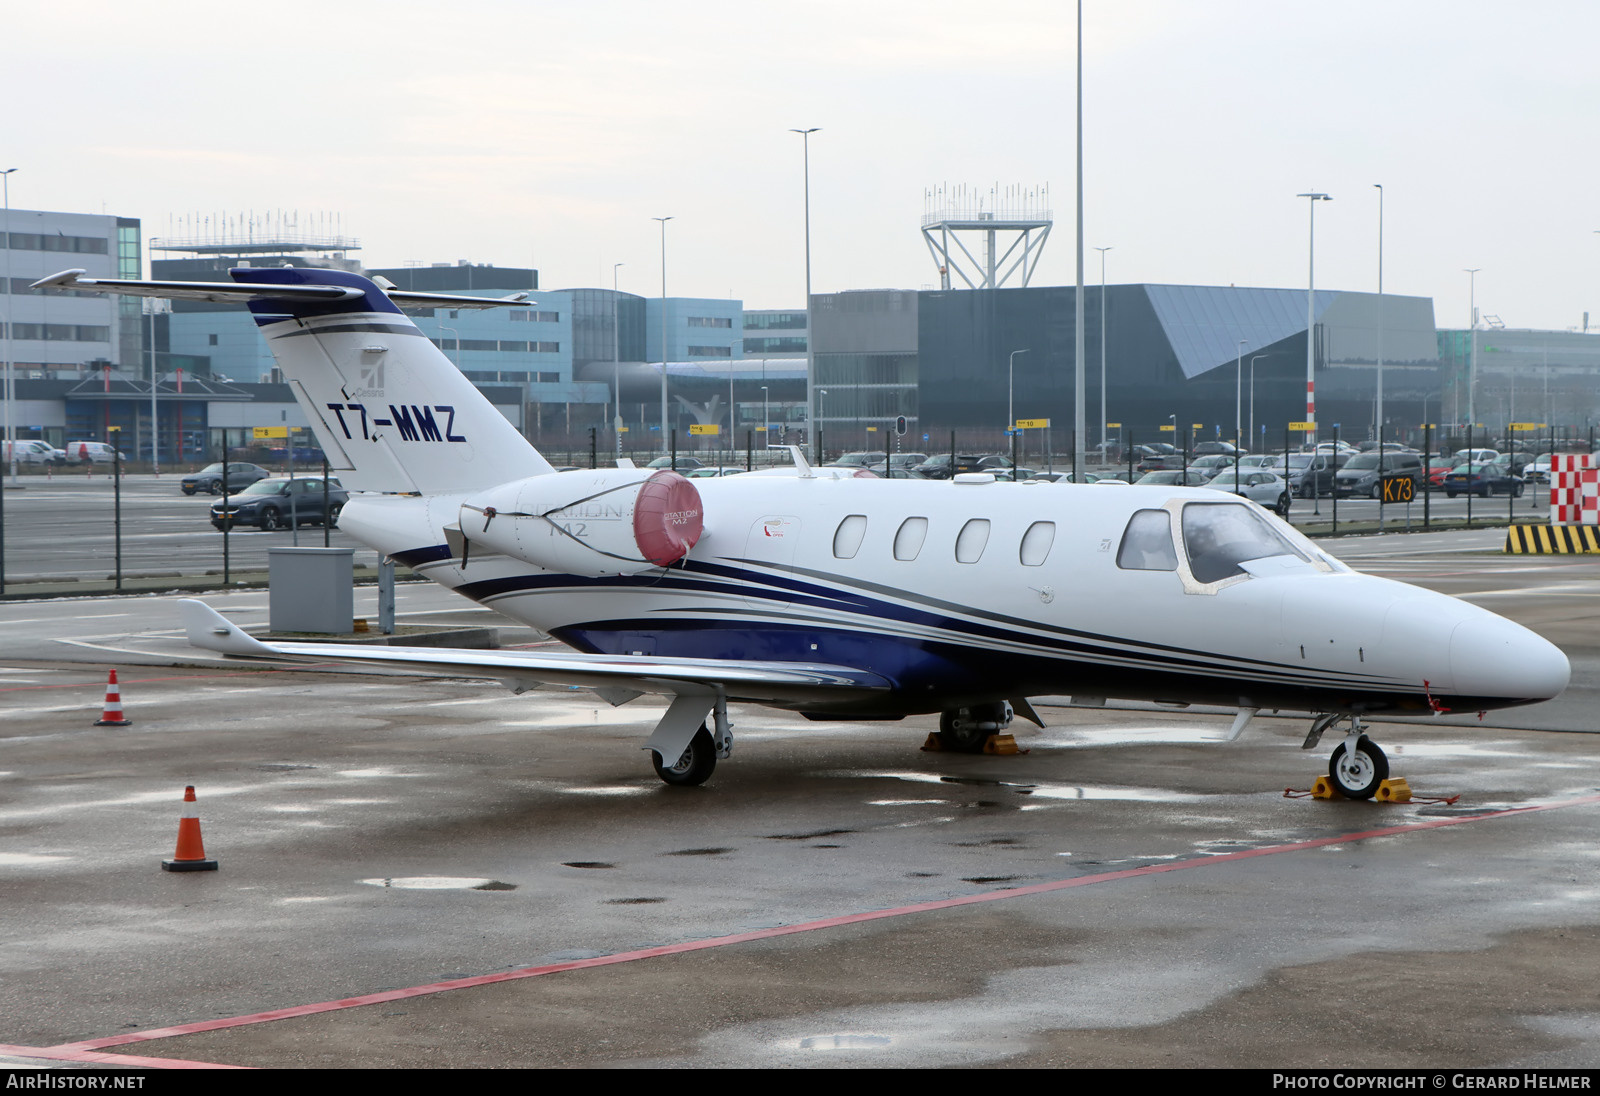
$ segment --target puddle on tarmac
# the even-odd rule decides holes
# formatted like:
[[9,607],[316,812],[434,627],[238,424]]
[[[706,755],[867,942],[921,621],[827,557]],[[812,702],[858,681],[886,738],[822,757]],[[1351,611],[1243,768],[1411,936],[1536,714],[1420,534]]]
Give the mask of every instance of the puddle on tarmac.
[[1215,724],[1154,725],[1140,726],[1111,725],[1100,727],[1053,728],[1040,737],[1030,739],[1028,745],[1032,748],[1041,749],[1065,747],[1211,743],[1224,741],[1230,724],[1219,716],[1219,722]]
[[0,867],[7,866],[31,866],[70,859],[65,856],[19,853],[0,853]]
[[705,847],[671,851],[663,854],[669,856],[720,856],[735,851],[732,847]]
[[864,1034],[831,1034],[803,1037],[794,1044],[796,1048],[801,1050],[824,1051],[866,1049],[883,1049],[892,1045],[892,1037],[880,1035]]
[[480,877],[454,877],[423,876],[419,877],[396,877],[374,878],[359,880],[360,884],[393,889],[420,890],[504,890],[515,889],[515,885]]
[[945,805],[947,801],[940,799],[886,799],[868,801],[868,805],[888,807],[923,805]]
[[664,897],[635,897],[631,898],[622,898],[607,900],[605,904],[626,905],[633,905],[656,904],[663,903],[668,900]]
[[602,796],[621,796],[640,795],[652,790],[657,786],[640,784],[641,785],[579,786],[566,786],[557,789],[560,793]]
[[343,770],[337,771],[336,775],[346,777],[414,777],[422,774],[401,772],[385,767],[374,767],[363,769]]
[[[1052,800],[1080,800],[1162,802],[1174,803],[1203,801],[1204,796],[1172,790],[1111,786],[1076,786],[1004,781],[990,778],[959,777],[911,770],[846,770],[835,775],[861,779],[888,779],[927,784],[950,784],[1012,789],[1017,794]],[[885,800],[884,805],[908,805],[919,801]]]
[[615,869],[615,864],[607,862],[595,861],[572,861],[570,862],[563,862],[563,866],[579,869],[594,869],[598,870],[611,869]]

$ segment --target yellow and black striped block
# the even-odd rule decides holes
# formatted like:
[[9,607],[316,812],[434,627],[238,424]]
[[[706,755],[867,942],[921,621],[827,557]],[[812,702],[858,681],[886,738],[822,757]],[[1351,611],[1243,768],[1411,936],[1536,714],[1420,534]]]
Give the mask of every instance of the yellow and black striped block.
[[1505,552],[1519,554],[1569,554],[1600,553],[1600,527],[1592,525],[1538,525],[1528,524],[1509,527]]

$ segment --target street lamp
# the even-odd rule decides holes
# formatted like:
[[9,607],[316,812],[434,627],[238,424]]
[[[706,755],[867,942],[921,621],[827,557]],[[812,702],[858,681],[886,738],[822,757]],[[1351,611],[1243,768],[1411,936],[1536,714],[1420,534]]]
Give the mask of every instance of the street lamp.
[[805,291],[807,344],[806,367],[807,395],[807,419],[808,429],[815,433],[811,419],[813,408],[818,406],[813,395],[815,380],[814,353],[815,332],[812,324],[811,301],[811,264],[809,208],[809,135],[820,130],[820,126],[802,129],[792,128],[788,131],[802,135],[803,147],[804,195],[804,233],[806,280]]
[[1469,275],[1469,289],[1470,335],[1468,371],[1468,406],[1467,423],[1475,423],[1476,337],[1477,314],[1475,304],[1475,274],[1483,268],[1463,268]]
[[1240,431],[1243,424],[1242,411],[1242,380],[1243,376],[1242,367],[1242,351],[1248,340],[1241,338],[1238,342],[1238,349],[1236,357],[1236,408],[1234,442],[1236,448],[1243,448],[1240,444]]
[[818,413],[815,434],[815,443],[818,465],[823,463],[822,421],[824,417],[822,413],[823,406],[822,401],[828,393],[826,389],[817,389],[817,403]]
[[618,294],[618,269],[626,263],[619,262],[613,264],[613,296],[612,300],[614,381],[615,414],[614,425],[616,452],[619,459],[622,453],[622,439],[623,417],[621,413],[620,392],[620,304]]
[[1031,348],[1025,348],[1010,352],[1008,363],[1008,417],[1007,428],[1008,432],[1015,429],[1014,400],[1014,360],[1017,355],[1030,352]]
[[1317,192],[1306,192],[1296,196],[1309,199],[1310,216],[1309,221],[1308,269],[1306,383],[1306,422],[1311,424],[1306,436],[1315,446],[1316,432],[1314,379],[1314,329],[1315,325],[1314,292],[1314,215],[1317,202],[1333,200],[1328,194]]
[[661,267],[662,289],[661,318],[662,343],[661,348],[662,360],[660,390],[661,415],[660,422],[662,453],[668,454],[667,395],[667,309],[665,243],[665,223],[674,217],[652,217],[661,224]]
[[1372,184],[1379,192],[1378,237],[1378,337],[1377,360],[1376,401],[1375,413],[1381,463],[1384,421],[1383,404],[1384,395],[1383,376],[1383,346],[1384,324],[1383,291],[1383,184]]
[[1101,324],[1100,430],[1100,453],[1102,462],[1106,459],[1107,446],[1106,365],[1106,253],[1114,247],[1108,246],[1093,248],[1101,253],[1102,281],[1100,298]]
[[760,387],[763,394],[763,445],[770,445],[770,412],[769,387],[764,385]]

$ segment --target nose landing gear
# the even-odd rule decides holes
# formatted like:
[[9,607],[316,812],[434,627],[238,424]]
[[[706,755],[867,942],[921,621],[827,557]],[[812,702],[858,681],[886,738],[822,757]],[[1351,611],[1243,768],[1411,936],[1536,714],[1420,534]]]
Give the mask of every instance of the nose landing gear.
[[954,752],[982,753],[985,743],[991,735],[1003,733],[1013,720],[1015,711],[1009,702],[1002,701],[943,712],[940,717],[939,740],[944,749]]
[[1329,780],[1345,798],[1358,800],[1372,799],[1389,775],[1389,766],[1385,753],[1363,733],[1359,717],[1355,714],[1325,714],[1315,719],[1301,749],[1314,749],[1325,732],[1342,720],[1349,720],[1350,730],[1329,759]]

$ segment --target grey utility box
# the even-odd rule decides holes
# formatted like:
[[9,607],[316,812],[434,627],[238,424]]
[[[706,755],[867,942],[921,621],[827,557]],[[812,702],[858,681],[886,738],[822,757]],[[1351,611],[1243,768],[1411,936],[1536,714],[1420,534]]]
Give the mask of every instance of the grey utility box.
[[273,633],[298,632],[346,635],[353,633],[353,548],[282,547],[269,549],[269,627]]

